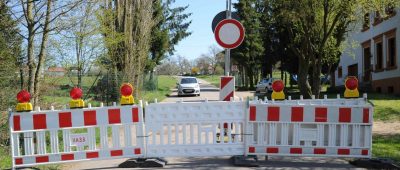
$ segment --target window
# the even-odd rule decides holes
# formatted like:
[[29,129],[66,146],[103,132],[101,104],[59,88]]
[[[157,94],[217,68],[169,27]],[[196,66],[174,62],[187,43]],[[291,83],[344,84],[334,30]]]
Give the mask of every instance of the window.
[[388,92],[389,94],[394,93],[394,87],[393,86],[389,86],[388,88]]
[[396,62],[397,57],[396,42],[396,36],[395,38],[396,33],[396,29],[389,31],[385,33],[386,38],[387,42],[387,46],[386,59],[387,65],[386,69],[395,69],[397,66]]
[[376,43],[376,55],[377,59],[375,68],[377,72],[378,71],[383,69],[383,47],[382,42],[378,42],[380,43]]
[[338,68],[338,78],[342,78],[342,67],[340,65]]
[[354,64],[349,66],[348,67],[348,76],[353,76],[357,77],[358,75],[358,64]]
[[369,30],[370,18],[369,13],[366,13],[364,16],[363,31],[367,30],[368,28]]
[[382,34],[373,38],[373,39],[375,43],[375,53],[374,57],[375,61],[375,72],[378,72],[383,71],[384,66],[383,53],[383,43],[382,38],[383,40],[383,34]]
[[388,41],[388,67],[394,67],[397,65],[395,64],[396,58],[396,44],[395,37],[391,38],[389,38]]
[[383,20],[381,16],[379,11],[376,11],[375,14],[373,26],[374,24],[374,26],[382,22]]

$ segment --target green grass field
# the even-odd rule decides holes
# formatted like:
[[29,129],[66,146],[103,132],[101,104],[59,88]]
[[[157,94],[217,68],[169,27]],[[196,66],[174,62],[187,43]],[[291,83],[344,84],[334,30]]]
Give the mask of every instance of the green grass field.
[[200,76],[196,76],[196,77],[204,80],[215,86],[219,88],[220,84],[220,75],[198,75]]

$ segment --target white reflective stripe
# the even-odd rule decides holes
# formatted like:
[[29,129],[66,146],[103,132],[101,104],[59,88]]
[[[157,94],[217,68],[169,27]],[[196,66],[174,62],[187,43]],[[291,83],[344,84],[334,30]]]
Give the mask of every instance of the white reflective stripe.
[[36,144],[37,148],[37,154],[45,154],[46,152],[46,145],[45,132],[43,131],[40,131],[36,132],[36,138],[37,146]]
[[234,92],[235,87],[234,78],[233,78],[221,89],[220,90],[220,99],[221,101],[225,99],[230,93]]
[[34,153],[33,136],[34,138],[33,133],[34,132],[27,132],[23,134],[24,140],[24,148],[25,154],[23,155],[33,155]]
[[311,106],[304,106],[303,109],[304,116],[303,119],[304,122],[315,122],[315,108],[317,107]]
[[111,126],[112,128],[112,145],[113,143],[112,147],[113,146],[112,148],[120,148],[120,141],[119,126],[117,125],[113,125]]
[[[84,125],[84,116],[83,111],[85,110],[81,109],[72,109],[71,112],[72,122],[72,126],[75,127],[83,127]],[[85,111],[87,111],[86,109]]]
[[33,128],[33,114],[27,113],[23,114],[19,114],[20,116],[20,121],[21,131],[28,130],[32,130]]
[[107,126],[100,126],[100,143],[101,149],[107,149],[109,148],[108,143],[108,135]]
[[125,138],[124,142],[124,146],[126,147],[130,147],[132,146],[132,142],[131,129],[131,125],[126,125],[122,126],[124,127],[124,140]]
[[328,128],[329,133],[328,142],[328,146],[336,146],[336,133],[337,125],[335,124],[329,124],[328,127],[329,125],[329,130]]
[[50,137],[51,149],[51,153],[58,153],[59,151],[59,145],[58,134],[58,130],[50,130]]

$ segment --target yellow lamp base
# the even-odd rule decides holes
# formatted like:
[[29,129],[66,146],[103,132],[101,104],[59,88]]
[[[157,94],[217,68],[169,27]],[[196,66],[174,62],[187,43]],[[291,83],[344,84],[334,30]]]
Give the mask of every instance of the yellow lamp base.
[[16,107],[16,111],[19,112],[32,111],[33,109],[32,104],[30,103],[18,103]]
[[121,97],[120,101],[121,105],[133,105],[134,103],[134,99],[132,95],[128,96],[121,96]]
[[81,108],[85,107],[85,104],[83,100],[82,99],[78,99],[76,100],[72,99],[69,103],[71,109],[77,108]]
[[283,91],[279,92],[277,92],[273,91],[271,95],[271,98],[275,100],[284,100],[285,99],[285,95]]
[[359,96],[359,92],[357,88],[353,90],[347,89],[347,87],[344,93],[344,97],[347,98],[358,98]]

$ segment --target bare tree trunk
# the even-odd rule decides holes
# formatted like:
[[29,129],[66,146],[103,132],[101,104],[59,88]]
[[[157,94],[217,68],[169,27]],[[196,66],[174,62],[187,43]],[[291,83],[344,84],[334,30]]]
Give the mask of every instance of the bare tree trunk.
[[311,96],[311,87],[308,81],[309,62],[309,61],[304,59],[300,57],[299,58],[299,62],[298,79],[298,86],[301,93],[305,98],[310,98]]
[[34,39],[35,35],[34,30],[33,11],[33,1],[27,1],[26,16],[27,21],[28,37],[27,52],[28,64],[27,62],[28,68],[28,91],[32,94],[34,94],[35,93],[34,88],[34,73],[35,69],[34,52]]
[[321,86],[321,82],[320,78],[322,66],[321,60],[320,59],[316,59],[313,69],[312,87],[312,94],[315,95],[316,98],[319,98]]
[[48,36],[49,32],[50,17],[51,12],[52,0],[47,0],[47,3],[46,16],[43,31],[42,40],[40,48],[39,59],[35,74],[34,82],[34,89],[35,93],[33,96],[34,100],[34,104],[35,106],[38,102],[40,90],[40,79],[42,66],[43,66],[45,61],[47,49]]

